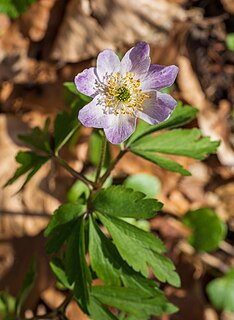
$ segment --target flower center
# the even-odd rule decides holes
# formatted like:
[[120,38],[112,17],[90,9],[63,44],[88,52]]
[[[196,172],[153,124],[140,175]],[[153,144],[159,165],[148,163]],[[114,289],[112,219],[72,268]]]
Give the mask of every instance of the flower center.
[[141,83],[140,79],[136,79],[136,74],[127,72],[125,76],[121,77],[120,73],[118,72],[114,75],[110,76],[105,90],[103,103],[104,107],[104,113],[114,113],[115,115],[124,114],[133,116],[137,116],[137,112],[143,110],[142,105],[145,99],[151,97],[145,93],[139,88]]
[[124,86],[121,87],[116,90],[116,98],[120,101],[124,102],[128,100],[130,97],[131,96],[129,90]]

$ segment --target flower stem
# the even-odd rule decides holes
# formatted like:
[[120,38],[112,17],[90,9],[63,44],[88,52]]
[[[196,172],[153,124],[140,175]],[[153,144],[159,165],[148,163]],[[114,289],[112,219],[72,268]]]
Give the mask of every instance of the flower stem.
[[99,163],[97,169],[95,180],[95,185],[96,185],[99,179],[101,172],[105,159],[106,154],[107,140],[104,134],[103,133],[102,140],[101,153]]
[[90,189],[94,188],[93,187],[93,182],[91,181],[68,165],[69,164],[60,157],[58,156],[53,156],[53,159],[63,167],[74,177],[80,180],[86,184],[89,188]]
[[124,155],[127,151],[128,150],[125,149],[121,150],[117,156],[111,163],[109,167],[105,173],[100,179],[98,183],[98,187],[101,188],[109,176],[111,172],[115,167],[116,165],[119,161]]

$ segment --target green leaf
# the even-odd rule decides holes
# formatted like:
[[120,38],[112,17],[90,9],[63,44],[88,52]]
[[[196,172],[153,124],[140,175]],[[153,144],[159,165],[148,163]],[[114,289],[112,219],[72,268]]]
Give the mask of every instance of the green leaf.
[[145,174],[144,173],[140,174],[137,174],[130,176],[124,181],[124,185],[126,188],[130,188],[134,190],[134,191],[138,191],[143,193],[149,198],[155,198],[160,192],[161,187],[161,183],[159,179],[153,175],[149,174]]
[[66,112],[62,112],[58,114],[55,120],[54,127],[54,132],[55,144],[54,148],[56,155],[60,149],[64,146],[76,131],[79,128],[80,124],[77,117],[78,116],[78,112],[77,108],[73,108],[71,112],[70,113]]
[[28,272],[27,272],[23,281],[23,284],[16,298],[16,307],[15,305],[16,315],[18,315],[19,317],[22,306],[29,294],[33,287],[35,283],[36,277],[36,261],[37,260],[33,259],[30,265]]
[[201,160],[211,153],[215,153],[217,148],[219,145],[219,141],[210,141],[209,137],[202,138],[200,130],[196,128],[192,129],[182,129],[172,130],[161,134],[156,136],[147,136],[135,142],[131,147],[132,150],[138,152],[138,151],[143,152],[147,151],[154,152],[158,152],[168,154],[179,155],[197,159]]
[[27,177],[21,189],[26,185],[29,181],[41,167],[44,164],[50,159],[47,157],[40,156],[33,152],[27,151],[25,152],[21,151],[19,152],[18,152],[15,159],[21,165],[15,172],[12,178],[9,179],[5,185],[5,187],[10,185],[14,183],[19,177],[27,173],[28,173]]
[[229,33],[226,38],[225,40],[227,48],[232,51],[234,51],[234,33]]
[[42,130],[38,127],[33,128],[32,133],[27,135],[19,135],[19,139],[23,141],[30,146],[35,148],[46,152],[49,153],[51,152],[50,140],[49,129],[50,120],[48,117]]
[[128,141],[128,145],[131,145],[132,143],[149,134],[166,128],[173,128],[184,125],[192,120],[196,117],[198,111],[197,109],[193,107],[188,105],[184,105],[183,106],[181,102],[178,102],[178,104],[173,113],[168,120],[165,121],[157,125],[151,125],[143,121],[140,121],[134,133],[130,138]]
[[0,292],[0,315],[4,317],[2,318],[5,319],[5,317],[9,316],[15,312],[16,301],[15,297],[11,296],[8,292]]
[[142,319],[142,317],[153,315],[158,315],[160,316],[164,313],[172,313],[178,310],[177,308],[171,305],[165,305],[165,300],[162,296],[158,296],[152,297],[146,292],[141,291],[131,288],[123,288],[119,287],[107,286],[93,286],[91,295],[97,299],[104,304],[112,306],[120,310],[122,310],[137,317],[137,319]]
[[187,226],[192,229],[192,233],[188,239],[189,243],[198,251],[205,251],[209,252],[217,249],[221,241],[225,238],[226,234],[226,226],[225,224],[212,209],[206,208],[202,208],[197,210],[187,212],[182,221]]
[[173,172],[177,172],[184,176],[190,176],[191,174],[190,172],[185,169],[178,163],[168,158],[164,157],[160,155],[145,151],[133,151],[133,153],[139,156],[156,164],[165,169]]
[[234,313],[234,268],[231,268],[228,273],[224,276],[214,280],[210,282],[206,288],[207,293],[211,302],[218,310],[222,310],[227,311]]
[[101,304],[99,300],[98,300],[94,297],[91,296],[88,308],[91,318],[91,319],[96,320],[118,320],[112,313]]
[[50,262],[50,266],[56,278],[60,284],[62,284],[63,287],[67,289],[71,290],[74,288],[69,284],[65,270],[65,267],[62,260],[61,259],[57,257],[53,257]]
[[98,213],[98,216],[109,232],[113,239],[114,243],[123,259],[136,271],[147,277],[148,273],[148,265],[151,267],[155,275],[160,281],[164,282],[166,281],[173,285],[178,286],[180,285],[179,277],[174,270],[175,268],[172,262],[167,258],[161,255],[161,253],[165,252],[165,248],[160,240],[151,234],[140,229],[122,220],[109,216]]
[[8,15],[9,17],[14,19],[23,14],[27,10],[29,6],[35,2],[37,0],[1,0],[0,7],[0,13],[4,13]]
[[151,279],[144,278],[141,274],[135,271],[122,259],[112,241],[105,236],[96,223],[94,219],[90,218],[90,239],[89,248],[91,265],[92,269],[96,272],[97,276],[104,281],[106,285],[120,286],[121,282],[126,287],[133,288],[138,291],[147,293],[148,296],[152,298],[159,296],[161,297],[162,301],[164,300],[165,307],[167,307],[168,303],[163,293]]
[[96,195],[93,200],[93,205],[96,210],[109,215],[123,217],[132,217],[137,219],[142,218],[149,218],[154,216],[156,211],[159,211],[162,207],[161,203],[154,199],[146,199],[144,193],[134,191],[123,186],[119,185],[120,186],[112,186],[106,189],[102,189]]
[[59,207],[54,213],[44,233],[45,237],[49,237],[47,244],[47,250],[48,254],[50,254],[58,251],[62,245],[67,239],[75,226],[77,220],[85,211],[85,206],[78,203],[67,203],[69,204],[64,204]]
[[105,236],[98,227],[94,219],[90,216],[89,225],[89,248],[90,260],[92,268],[100,279],[104,280],[106,284],[115,285],[120,286],[121,282],[120,273],[121,275],[121,258],[118,253],[115,247],[108,238],[105,237]]
[[85,253],[84,221],[82,217],[80,217],[75,224],[67,243],[66,254],[66,273],[68,277],[68,280],[71,285],[74,283],[74,294],[80,306],[84,312],[88,313],[89,295],[90,294],[91,276],[86,260]]

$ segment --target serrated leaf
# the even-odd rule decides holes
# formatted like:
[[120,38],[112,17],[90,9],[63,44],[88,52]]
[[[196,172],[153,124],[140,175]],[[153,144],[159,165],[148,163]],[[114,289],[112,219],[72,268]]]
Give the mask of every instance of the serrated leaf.
[[153,298],[157,296],[161,297],[162,301],[164,301],[165,309],[169,305],[163,293],[151,279],[144,278],[141,274],[135,271],[131,268],[128,265],[121,257],[116,248],[110,239],[105,236],[97,225],[94,219],[90,218],[90,239],[89,248],[91,265],[92,269],[96,272],[97,276],[104,281],[106,285],[120,286],[120,283],[123,283],[124,287],[133,288],[138,291],[147,293],[148,297]]
[[85,253],[85,246],[84,225],[84,221],[82,216],[77,221],[71,233],[67,242],[66,254],[65,258],[66,262],[66,273],[68,277],[68,280],[71,285],[74,283],[74,294],[80,306],[84,312],[88,313],[89,295],[90,294],[91,276],[86,260]]
[[140,192],[137,192],[131,189],[126,188],[120,185],[118,186],[112,186],[108,188],[100,190],[96,195],[93,201],[93,205],[96,210],[109,215],[123,217],[130,217],[138,219],[143,218],[141,219],[149,218],[154,216],[156,211],[159,211],[162,207],[161,203],[154,199],[146,199],[144,194]]
[[51,151],[49,130],[49,126],[50,122],[49,118],[48,118],[45,123],[43,130],[42,130],[38,127],[33,128],[32,132],[30,134],[26,135],[19,135],[19,139],[26,143],[28,145],[35,148],[45,152],[48,153],[52,152]]
[[53,257],[50,262],[50,266],[56,278],[59,282],[60,283],[64,286],[64,288],[71,290],[74,289],[72,288],[74,287],[69,284],[65,270],[65,267],[62,260],[61,259],[57,257]]
[[37,0],[1,0],[0,7],[0,13],[4,13],[8,15],[11,18],[17,18],[17,17],[25,12],[31,4],[32,4]]
[[228,273],[224,276],[214,280],[209,283],[206,289],[208,295],[210,300],[215,307],[219,310],[223,310],[227,311],[232,312],[234,313],[234,268],[231,268]]
[[55,120],[54,127],[54,132],[55,144],[54,149],[56,154],[63,147],[72,136],[78,128],[79,128],[80,124],[77,117],[78,116],[78,112],[77,108],[73,108],[71,112],[70,113],[66,112],[62,112],[58,114]]
[[19,317],[22,306],[29,294],[33,287],[35,283],[36,277],[36,263],[35,259],[33,259],[25,276],[23,282],[22,286],[16,298],[16,307],[15,305],[16,315],[18,315]]
[[[182,220],[185,225],[192,229],[192,233],[188,239],[189,243],[198,251],[205,251],[209,252],[217,249],[221,241],[225,239],[226,233],[226,226],[225,224],[212,209],[206,208],[202,208],[197,210],[187,212],[185,216],[184,216]],[[207,225],[209,229],[207,230]],[[209,234],[208,236],[207,231]]]
[[99,300],[94,297],[91,296],[88,308],[90,315],[92,320],[118,320],[118,318],[113,315],[109,310],[105,308]]
[[44,164],[50,159],[47,157],[40,156],[33,152],[27,151],[25,152],[21,151],[19,152],[18,152],[15,159],[21,166],[17,168],[12,178],[9,179],[5,185],[5,187],[10,185],[16,181],[19,177],[27,173],[28,173],[27,177],[24,182],[23,187],[22,185],[21,189],[25,186],[41,167]]
[[67,203],[69,204],[64,204],[59,207],[54,213],[44,233],[45,236],[49,238],[47,242],[47,250],[48,254],[50,254],[58,251],[62,245],[69,236],[73,229],[77,220],[85,211],[85,206],[81,204],[77,203]]
[[134,190],[134,191],[138,191],[143,193],[149,198],[155,198],[160,192],[161,187],[161,183],[159,179],[153,175],[144,173],[140,173],[142,174],[138,174],[132,175],[126,178],[124,182],[124,186],[127,188],[130,188]]
[[106,284],[108,284],[120,286],[121,282],[120,276],[121,272],[121,259],[118,252],[114,246],[104,235],[98,227],[94,219],[90,216],[89,223],[89,248],[90,260],[92,268],[100,279],[104,280]]
[[152,162],[161,167],[165,169],[173,172],[177,172],[184,176],[189,176],[192,174],[184,168],[178,163],[174,161],[173,160],[154,153],[145,151],[133,151],[133,153],[143,158]]
[[[136,316],[138,320],[142,318],[151,315],[161,315],[164,313],[168,313],[168,307],[165,303],[165,299],[160,296],[151,297],[145,292],[140,291],[132,288],[125,288],[109,286],[96,286],[92,288],[91,295],[100,301],[104,304],[112,306],[120,310],[122,310]],[[178,310],[175,306],[173,310],[171,306],[170,307],[171,313]]]
[[161,134],[157,136],[147,136],[139,140],[132,144],[131,148],[133,152],[135,151],[146,152],[144,151],[152,152],[156,152],[168,154],[184,156],[201,160],[211,153],[215,153],[217,148],[219,145],[219,141],[210,141],[209,137],[201,138],[201,131],[196,128],[192,129],[182,129],[172,130]]
[[164,129],[169,128],[173,128],[184,125],[185,124],[191,121],[196,117],[198,110],[195,108],[189,105],[184,105],[183,106],[181,102],[179,102],[175,109],[173,113],[168,120],[157,125],[151,125],[141,120],[138,125],[137,128],[133,134],[128,141],[128,146],[132,144],[134,142],[151,133]]
[[175,286],[179,286],[180,282],[178,275],[176,274],[174,265],[169,259],[161,255],[161,253],[165,252],[165,248],[160,240],[152,235],[122,220],[109,216],[98,213],[98,216],[112,237],[115,245],[117,248],[122,258],[136,271],[147,277],[148,273],[148,265],[151,267],[155,275],[160,281],[165,282],[166,281]]

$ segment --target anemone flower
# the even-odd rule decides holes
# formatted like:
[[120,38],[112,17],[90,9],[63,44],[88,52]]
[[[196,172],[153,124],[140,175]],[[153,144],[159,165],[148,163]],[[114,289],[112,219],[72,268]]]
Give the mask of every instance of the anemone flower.
[[168,94],[159,92],[162,89],[171,86],[174,82],[178,72],[178,67],[174,65],[166,66],[151,64],[149,44],[141,42],[129,50],[120,61],[119,57],[111,50],[107,49],[101,52],[97,58],[97,66],[86,69],[75,77],[75,83],[78,91],[93,98],[93,100],[79,111],[78,119],[85,127],[103,128],[106,136],[109,141],[114,144],[118,144],[126,140],[135,130],[137,117],[153,125],[158,124],[168,119],[176,105],[176,101]]

